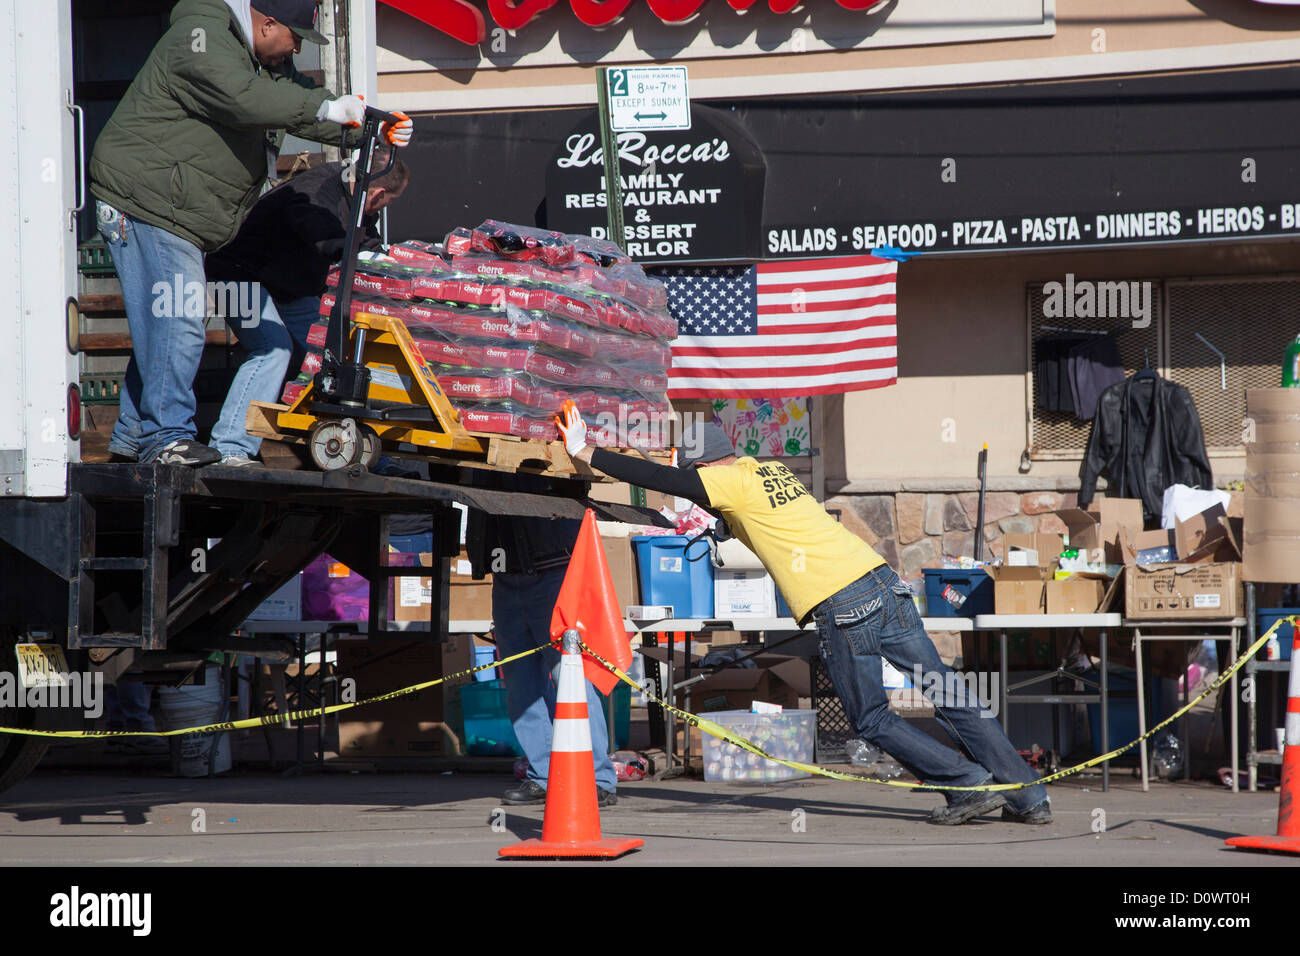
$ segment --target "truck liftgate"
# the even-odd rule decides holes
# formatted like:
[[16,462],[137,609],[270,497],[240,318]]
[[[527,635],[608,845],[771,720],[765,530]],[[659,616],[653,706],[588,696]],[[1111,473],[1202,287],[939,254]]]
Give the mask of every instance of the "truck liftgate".
[[[446,635],[450,562],[460,548],[460,516],[455,503],[496,515],[549,518],[581,518],[588,507],[604,520],[654,522],[659,516],[631,506],[585,500],[586,483],[555,478],[550,494],[509,490],[512,475],[492,476],[502,488],[473,487],[466,469],[434,469],[431,481],[377,476],[358,466],[331,472],[297,471],[216,466],[199,469],[160,465],[76,464],[69,467],[69,495],[56,499],[0,498],[0,636],[11,638],[45,631],[71,651],[115,648],[196,656],[216,650],[255,650],[248,640],[230,636],[260,603],[326,550],[370,581],[369,634],[386,632],[389,578],[417,574],[441,581],[432,596],[430,628],[436,640]],[[434,568],[388,567],[388,515],[399,513],[432,515]]]

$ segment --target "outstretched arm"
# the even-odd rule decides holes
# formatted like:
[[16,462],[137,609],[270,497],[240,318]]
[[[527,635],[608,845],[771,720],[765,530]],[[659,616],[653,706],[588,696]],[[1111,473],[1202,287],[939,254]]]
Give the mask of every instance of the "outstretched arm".
[[556,421],[565,442],[566,449],[571,456],[610,476],[642,487],[688,499],[705,508],[709,507],[709,499],[698,473],[692,469],[679,469],[593,447],[586,443],[586,426],[573,402],[567,400]]

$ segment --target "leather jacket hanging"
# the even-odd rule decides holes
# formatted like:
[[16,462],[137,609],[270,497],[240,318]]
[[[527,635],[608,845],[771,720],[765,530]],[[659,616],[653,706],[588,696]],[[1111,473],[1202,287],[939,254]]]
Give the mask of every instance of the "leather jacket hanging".
[[1080,475],[1079,505],[1085,508],[1094,497],[1098,475],[1108,479],[1108,495],[1142,499],[1145,518],[1159,517],[1165,488],[1179,483],[1198,488],[1211,488],[1213,480],[1198,412],[1187,388],[1145,370],[1106,389],[1100,397]]

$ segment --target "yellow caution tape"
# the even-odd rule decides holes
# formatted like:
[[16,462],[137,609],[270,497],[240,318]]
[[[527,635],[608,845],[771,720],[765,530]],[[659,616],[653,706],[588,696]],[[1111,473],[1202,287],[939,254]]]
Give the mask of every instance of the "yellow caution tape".
[[546,649],[552,645],[542,645],[512,656],[463,671],[406,687],[392,692],[363,699],[359,701],[342,703],[309,710],[302,710],[165,731],[46,731],[7,727],[0,727],[0,733],[53,738],[88,739],[132,737],[164,737],[271,726],[336,713],[377,702],[414,694],[443,683],[516,661]]
[[[583,652],[609,670],[619,679],[674,714],[688,725],[780,765],[810,774],[839,780],[927,791],[1009,791],[1057,781],[1115,758],[1136,746],[1179,718],[1221,687],[1263,646],[1283,622],[1297,623],[1298,616],[1280,618],[1201,693],[1182,708],[1150,729],[1146,734],[1123,746],[1074,766],[1026,783],[992,784],[974,787],[943,786],[901,781],[883,781],[771,756],[757,745],[714,722],[676,707],[650,693],[628,675],[583,644]],[[0,726],[0,733],[67,739],[90,739],[151,736],[163,737],[271,726],[335,713],[416,693],[443,683],[516,661],[555,645],[542,645],[503,659],[362,700],[317,708],[166,731],[44,731]]]
[[1261,648],[1284,620],[1295,624],[1297,616],[1281,618],[1200,694],[1178,711],[1153,727],[1144,735],[1123,746],[1074,766],[1026,783],[991,784],[973,787],[942,786],[900,781],[884,781],[775,757],[767,753],[755,744],[714,722],[680,709],[648,692],[633,679],[583,645],[584,652],[600,663],[622,680],[683,720],[686,724],[780,765],[806,773],[835,779],[928,791],[1009,791],[1054,782],[1110,760],[1133,748],[1176,720],[1222,686]]

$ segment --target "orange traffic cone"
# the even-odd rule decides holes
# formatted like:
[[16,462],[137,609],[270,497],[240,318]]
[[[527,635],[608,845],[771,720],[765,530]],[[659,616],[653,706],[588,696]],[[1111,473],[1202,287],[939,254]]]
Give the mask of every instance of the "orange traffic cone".
[[1285,729],[1285,745],[1282,768],[1277,833],[1273,836],[1249,836],[1226,839],[1228,845],[1250,849],[1270,850],[1300,854],[1300,814],[1297,810],[1297,804],[1300,800],[1300,627],[1296,627],[1293,639]]
[[600,827],[587,701],[579,632],[572,629],[564,631],[550,763],[542,838],[526,840],[500,850],[500,856],[511,858],[615,858],[645,844],[640,838],[602,839]]

